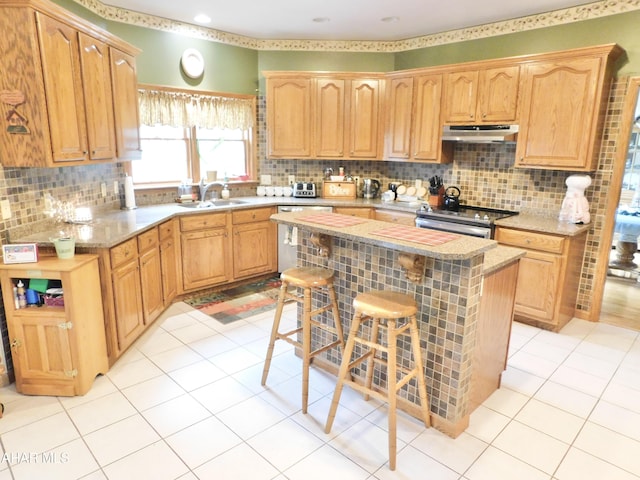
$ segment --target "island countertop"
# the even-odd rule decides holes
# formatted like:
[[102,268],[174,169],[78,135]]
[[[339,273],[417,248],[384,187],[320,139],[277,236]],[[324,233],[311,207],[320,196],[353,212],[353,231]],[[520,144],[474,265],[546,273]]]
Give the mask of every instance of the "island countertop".
[[[408,240],[404,240],[401,235],[403,231],[422,230],[426,233],[427,230],[416,227],[397,225],[387,222],[330,213],[319,214],[302,211],[273,214],[270,218],[275,222],[332,236],[337,236],[358,242],[438,259],[453,260],[463,260],[473,258],[497,247],[497,241],[449,233],[431,231],[435,234],[439,234],[447,240],[439,244],[431,244]],[[336,220],[330,224],[307,220],[319,215]],[[379,235],[380,231],[394,231],[399,233],[393,237]],[[342,221],[345,217],[354,220],[340,227]]]

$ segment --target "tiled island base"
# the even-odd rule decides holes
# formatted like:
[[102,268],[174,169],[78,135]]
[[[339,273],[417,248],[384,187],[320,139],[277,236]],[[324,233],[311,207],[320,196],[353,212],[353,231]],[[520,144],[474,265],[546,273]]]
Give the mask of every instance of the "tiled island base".
[[[310,231],[299,232],[298,261],[299,266],[322,266],[336,272],[335,284],[344,331],[348,331],[353,315],[352,299],[359,293],[371,290],[388,289],[402,292],[415,296],[419,307],[418,319],[426,380],[433,426],[454,438],[467,427],[472,403],[472,387],[474,375],[474,354],[483,270],[483,253],[466,260],[447,260],[426,258],[425,273],[420,284],[407,281],[404,271],[398,263],[398,251],[388,248],[332,236],[331,254],[327,259],[319,256],[315,245],[309,240]],[[412,381],[400,391],[399,407],[419,418],[416,382]],[[334,349],[324,353],[317,365],[336,372],[341,360],[339,351]],[[386,381],[382,371],[374,371],[374,384],[386,389]],[[407,345],[400,344],[398,350],[408,356],[410,351]],[[354,374],[364,380],[364,372],[355,370]],[[320,298],[314,308],[327,300]],[[312,338],[313,343],[320,342],[321,338]]]

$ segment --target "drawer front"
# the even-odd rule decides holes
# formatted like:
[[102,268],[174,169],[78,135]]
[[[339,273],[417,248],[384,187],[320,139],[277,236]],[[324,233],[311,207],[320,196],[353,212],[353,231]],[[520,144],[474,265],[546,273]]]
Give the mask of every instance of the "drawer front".
[[133,258],[137,257],[137,238],[133,238],[116,246],[110,249],[110,255],[111,265],[113,269],[120,265],[125,263]]
[[375,215],[375,219],[378,220],[394,223],[410,226],[415,226],[415,214],[386,210],[376,210]]
[[548,252],[553,253],[562,254],[565,242],[567,241],[565,237],[539,233],[516,230],[501,228],[497,228],[495,240],[501,243],[523,248]]
[[168,221],[158,226],[160,240],[170,239],[174,237],[175,229],[175,225],[174,221]]
[[180,228],[182,232],[227,226],[227,217],[226,213],[219,213],[217,214],[202,214],[184,217],[180,218]]
[[139,234],[137,238],[138,242],[138,252],[144,252],[158,245],[158,229],[155,227],[141,234]]
[[274,209],[270,208],[261,208],[263,209],[245,210],[238,210],[232,212],[232,221],[234,225],[253,222],[269,220],[270,216],[275,213]]

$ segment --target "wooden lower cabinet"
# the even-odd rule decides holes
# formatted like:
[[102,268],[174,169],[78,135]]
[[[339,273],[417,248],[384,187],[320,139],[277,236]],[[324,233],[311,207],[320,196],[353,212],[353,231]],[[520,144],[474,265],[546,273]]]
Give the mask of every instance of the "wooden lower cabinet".
[[177,228],[175,220],[170,220],[163,223],[159,226],[160,248],[160,258],[162,277],[162,287],[163,303],[165,308],[170,305],[177,295],[178,289],[178,263]]
[[[46,257],[35,263],[0,265],[0,278],[16,380],[16,390],[22,394],[62,396],[84,395],[90,389],[96,376],[108,372],[108,364],[101,298],[100,279],[97,255],[76,255],[71,259],[60,260],[55,257]],[[13,288],[19,278],[27,287],[31,279],[43,279],[61,282],[64,294],[64,305],[18,308],[14,304]]]
[[529,324],[557,332],[574,316],[586,239],[586,232],[573,236],[567,236],[498,227],[495,238],[499,243],[525,249],[528,253],[520,261],[516,294],[514,319]]
[[154,227],[138,236],[138,242],[140,277],[143,306],[143,317],[145,325],[149,324],[159,316],[164,309],[164,303],[162,285],[162,278],[161,261],[159,244],[158,229]]
[[115,268],[111,274],[113,290],[113,310],[115,317],[115,322],[114,327],[117,341],[116,352],[122,352],[128,348],[139,336],[144,331],[145,325],[143,311],[142,295],[139,269],[136,257],[129,261]]
[[394,210],[375,209],[375,219],[388,222],[411,226],[415,226],[415,221],[416,215],[413,213],[401,212]]
[[229,213],[211,213],[186,216],[180,218],[180,243],[182,274],[182,292],[213,286],[231,281],[232,274],[231,238],[229,234]]
[[260,209],[234,211],[232,215],[233,233],[233,278],[237,280],[265,273],[274,272],[277,268],[276,244],[277,238],[276,224],[270,221],[270,216],[275,213],[275,208],[264,208]]
[[358,217],[370,219],[373,218],[373,214],[374,212],[372,208],[366,207],[334,207],[333,211],[334,213],[346,215]]

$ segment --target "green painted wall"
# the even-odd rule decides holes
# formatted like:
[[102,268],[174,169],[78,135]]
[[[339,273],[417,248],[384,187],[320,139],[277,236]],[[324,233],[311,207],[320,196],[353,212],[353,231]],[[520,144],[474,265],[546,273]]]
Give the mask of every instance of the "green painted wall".
[[[258,51],[120,23],[106,21],[88,11],[71,0],[53,0],[58,4],[106,29],[143,50],[138,59],[139,82],[233,93],[255,94],[264,90],[262,71],[275,70],[343,71],[381,72],[554,51],[599,44],[618,43],[626,50],[627,56],[620,60],[620,75],[640,74],[640,35],[637,28],[640,23],[640,11],[608,16],[592,20],[481,39],[396,53],[367,53],[288,51]],[[183,75],[179,66],[180,55],[187,48],[197,48],[204,56],[206,65],[203,77],[194,81]]]
[[441,65],[471,61],[548,52],[616,42],[626,50],[627,56],[619,61],[621,75],[636,74],[640,72],[640,35],[637,30],[640,23],[640,11],[608,16],[569,24],[498,36],[484,39],[461,42],[398,53],[396,57],[395,70]]

